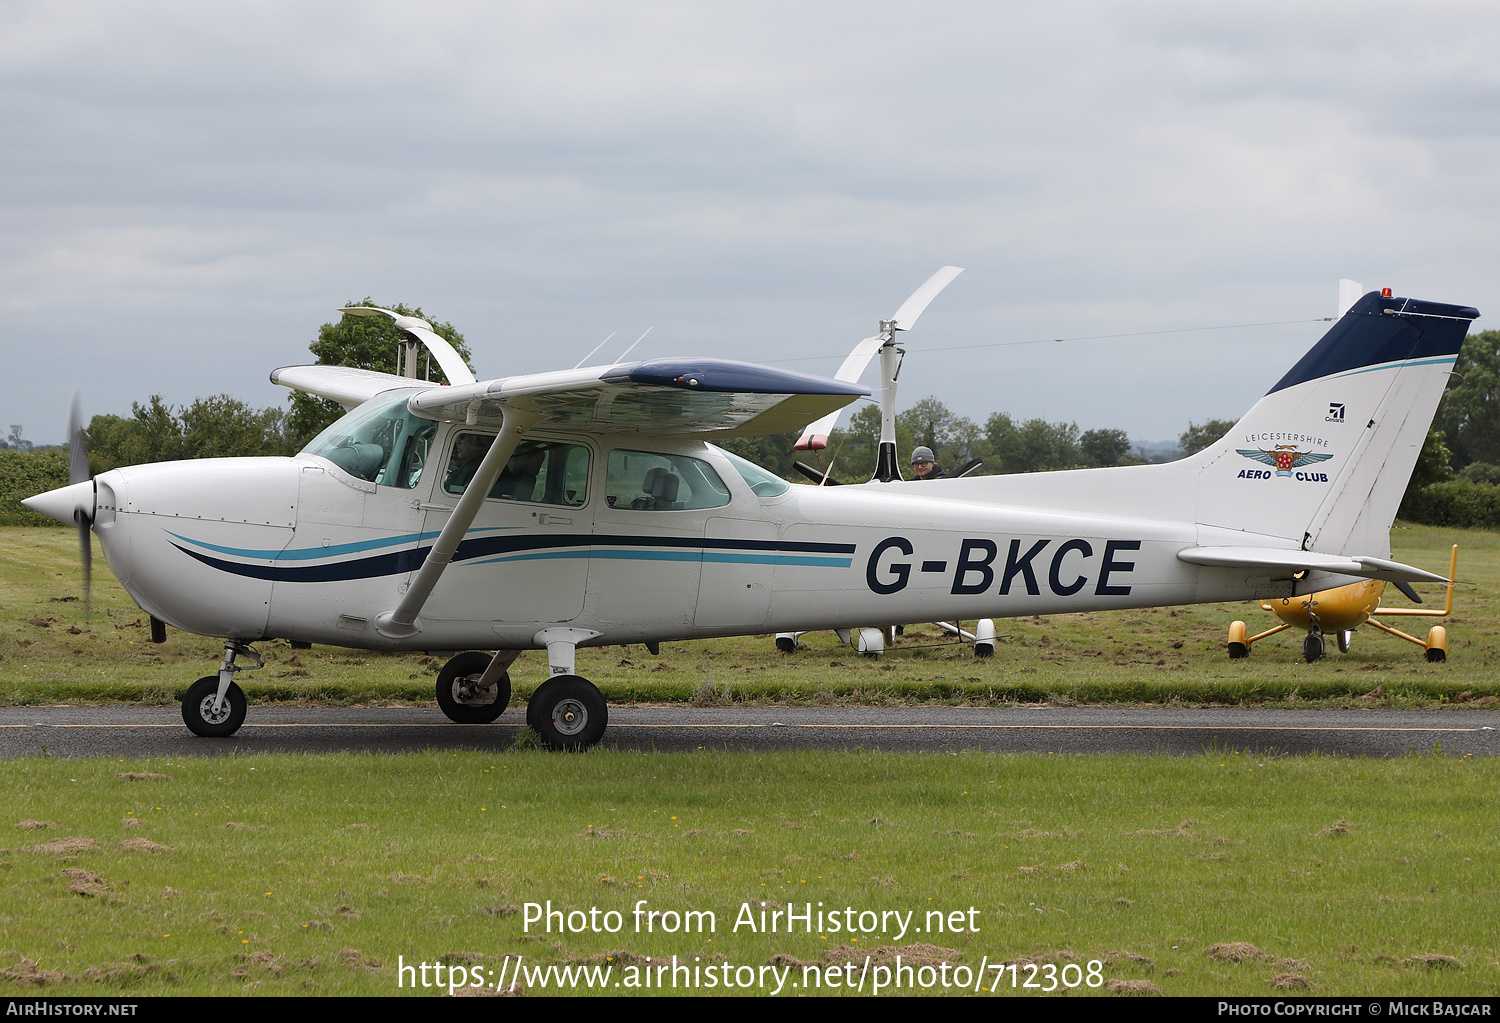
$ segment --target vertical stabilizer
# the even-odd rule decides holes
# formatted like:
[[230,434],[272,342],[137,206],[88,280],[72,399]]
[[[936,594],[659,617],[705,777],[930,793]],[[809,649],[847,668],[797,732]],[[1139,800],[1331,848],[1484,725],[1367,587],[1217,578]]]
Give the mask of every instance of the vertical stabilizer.
[[1219,443],[1194,457],[1199,464],[1199,523],[1280,538],[1301,549],[1383,557],[1388,553],[1388,533],[1468,327],[1479,312],[1473,308],[1392,297],[1372,292],[1359,299],[1325,335]]

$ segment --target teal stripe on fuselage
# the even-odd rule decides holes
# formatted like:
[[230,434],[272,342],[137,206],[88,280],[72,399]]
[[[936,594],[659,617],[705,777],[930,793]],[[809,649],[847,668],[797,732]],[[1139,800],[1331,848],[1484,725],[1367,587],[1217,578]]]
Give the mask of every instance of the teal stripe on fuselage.
[[[325,547],[283,550],[261,550],[245,549],[214,544],[169,532],[171,536],[198,547],[216,552],[240,557],[267,560],[308,560],[326,558],[429,540],[439,536],[439,531],[406,534],[373,540],[342,544],[335,544]],[[519,527],[483,527],[469,530],[469,534],[514,529]]]

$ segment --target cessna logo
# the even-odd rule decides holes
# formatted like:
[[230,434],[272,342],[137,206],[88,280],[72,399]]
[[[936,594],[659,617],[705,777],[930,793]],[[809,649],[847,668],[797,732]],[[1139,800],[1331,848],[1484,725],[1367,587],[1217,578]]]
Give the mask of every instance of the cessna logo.
[[[1307,482],[1328,482],[1326,473],[1300,472],[1294,471],[1333,458],[1331,454],[1300,451],[1295,445],[1277,445],[1272,449],[1236,449],[1242,456],[1274,467],[1276,476],[1291,478]],[[1272,474],[1263,470],[1241,470],[1238,478],[1251,479],[1270,479]]]

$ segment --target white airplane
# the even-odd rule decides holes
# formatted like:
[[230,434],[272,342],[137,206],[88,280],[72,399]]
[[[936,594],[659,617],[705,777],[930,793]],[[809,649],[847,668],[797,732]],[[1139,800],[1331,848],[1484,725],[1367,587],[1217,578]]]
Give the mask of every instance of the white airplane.
[[[25,501],[32,509],[96,533],[115,577],[154,621],[226,640],[220,671],[193,684],[183,702],[184,721],[198,735],[228,736],[242,724],[247,705],[233,675],[259,664],[250,643],[267,638],[375,649],[479,649],[453,657],[438,677],[438,702],[454,721],[494,721],[510,700],[509,666],[523,649],[545,649],[550,676],[528,702],[527,721],[551,748],[584,748],[600,741],[608,722],[605,697],[573,669],[578,645],[642,643],[888,622],[974,619],[1294,596],[1363,580],[1448,582],[1444,577],[1389,560],[1389,528],[1475,308],[1390,297],[1388,290],[1363,296],[1217,445],[1171,464],[846,487],[795,486],[707,442],[717,434],[789,431],[854,400],[864,388],[745,363],[683,358],[474,381],[460,359],[418,319],[396,321],[431,350],[453,384],[439,387],[397,375],[318,365],[277,369],[273,381],[340,401],[353,410],[292,457],[185,461],[115,469]],[[1301,469],[1267,466],[1251,456],[1263,449],[1330,456]]]

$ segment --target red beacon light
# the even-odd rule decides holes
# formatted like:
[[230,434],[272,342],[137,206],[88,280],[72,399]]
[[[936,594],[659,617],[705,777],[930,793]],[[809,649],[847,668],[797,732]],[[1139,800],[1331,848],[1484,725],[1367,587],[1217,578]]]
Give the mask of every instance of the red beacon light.
[[1381,296],[1387,298],[1392,297],[1392,289],[1388,287],[1381,288]]

